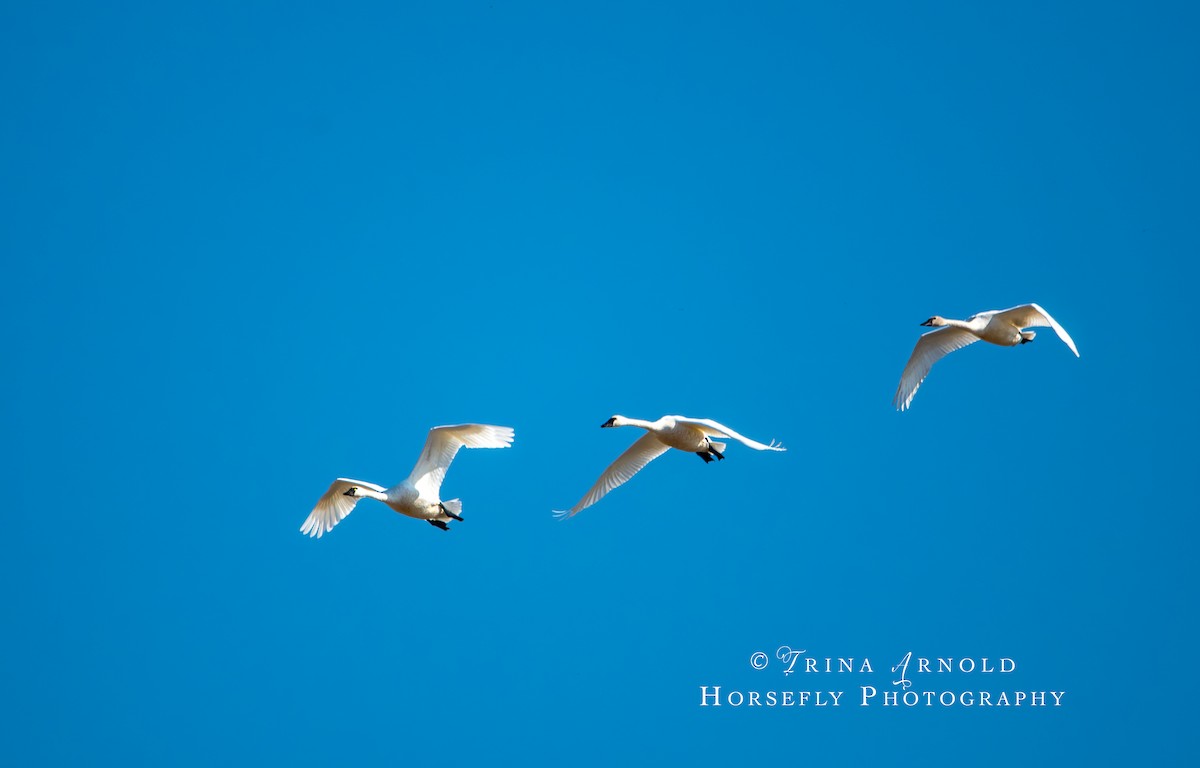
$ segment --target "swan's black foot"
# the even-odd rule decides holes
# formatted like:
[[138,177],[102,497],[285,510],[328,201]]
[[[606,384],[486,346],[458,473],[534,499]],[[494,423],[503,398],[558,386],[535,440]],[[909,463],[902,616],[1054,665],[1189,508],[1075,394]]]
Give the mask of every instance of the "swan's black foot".
[[458,515],[454,513],[449,511],[443,504],[439,502],[439,507],[443,513],[455,520],[462,522],[463,518]]
[[710,448],[710,452],[719,460],[724,460],[724,457],[722,453],[717,451],[714,449]]
[[428,522],[432,525],[445,531],[450,530],[446,522],[438,520],[429,520]]
[[713,461],[711,457],[708,452],[697,452],[697,454],[705,463],[709,463]]
[[1034,340],[1030,339],[1022,338],[1020,342],[1019,343],[1023,345],[1023,344],[1030,343]]

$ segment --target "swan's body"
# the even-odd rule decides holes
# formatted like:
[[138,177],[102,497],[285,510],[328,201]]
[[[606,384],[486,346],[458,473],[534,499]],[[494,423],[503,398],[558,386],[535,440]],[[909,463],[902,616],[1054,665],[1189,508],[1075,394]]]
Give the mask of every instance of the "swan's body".
[[439,498],[440,488],[448,468],[460,448],[506,448],[512,444],[514,433],[512,428],[479,424],[464,424],[431,428],[419,459],[409,477],[392,488],[385,488],[373,483],[345,478],[336,479],[318,502],[301,528],[301,532],[317,538],[328,532],[352,511],[360,498],[371,498],[380,501],[401,514],[426,521],[443,530],[448,530],[447,522],[461,519],[462,502],[457,499],[443,501]]
[[920,325],[939,328],[921,335],[905,368],[894,397],[894,405],[899,410],[907,409],[922,382],[936,362],[949,353],[981,340],[1002,346],[1015,346],[1032,341],[1035,337],[1035,332],[1022,330],[1029,327],[1050,327],[1078,358],[1079,354],[1073,341],[1064,329],[1040,306],[1031,303],[1004,310],[994,310],[976,314],[964,321],[933,316]]
[[724,437],[734,439],[755,450],[785,451],[785,447],[774,442],[763,444],[745,437],[731,429],[709,419],[697,419],[680,416],[665,416],[653,422],[627,418],[617,415],[609,419],[602,427],[635,426],[646,430],[647,434],[640,438],[608,467],[593,486],[575,506],[566,511],[554,511],[557,518],[571,517],[600,500],[607,493],[626,482],[651,461],[672,448],[698,454],[706,463],[724,458],[725,443],[713,441],[710,437]]

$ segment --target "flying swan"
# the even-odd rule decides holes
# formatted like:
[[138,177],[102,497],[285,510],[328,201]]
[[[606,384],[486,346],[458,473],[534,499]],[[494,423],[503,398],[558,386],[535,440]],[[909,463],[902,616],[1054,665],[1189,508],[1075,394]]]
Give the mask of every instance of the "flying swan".
[[994,310],[979,313],[963,321],[933,316],[920,325],[939,329],[923,334],[919,339],[906,365],[893,400],[895,406],[900,412],[908,408],[918,389],[934,364],[947,354],[981,340],[1002,346],[1015,346],[1033,341],[1035,332],[1022,330],[1028,327],[1050,327],[1075,355],[1079,357],[1075,344],[1065,330],[1039,305],[1031,303],[999,311]]
[[448,468],[460,448],[507,448],[513,443],[513,428],[480,424],[437,426],[430,430],[419,460],[408,478],[390,489],[372,483],[344,478],[336,479],[318,502],[301,528],[301,532],[317,538],[330,531],[353,510],[360,498],[371,498],[383,502],[397,512],[418,519],[422,519],[443,530],[448,530],[447,522],[461,519],[462,504],[459,499],[440,501],[439,492]]
[[710,437],[732,438],[755,450],[785,451],[785,447],[773,441],[768,445],[750,439],[710,419],[698,419],[679,416],[665,416],[653,422],[616,415],[600,426],[604,428],[634,426],[647,430],[647,434],[641,437],[613,462],[578,503],[569,510],[553,512],[557,519],[569,518],[598,501],[610,491],[625,483],[650,462],[671,448],[697,453],[706,463],[724,458],[725,443],[713,441]]

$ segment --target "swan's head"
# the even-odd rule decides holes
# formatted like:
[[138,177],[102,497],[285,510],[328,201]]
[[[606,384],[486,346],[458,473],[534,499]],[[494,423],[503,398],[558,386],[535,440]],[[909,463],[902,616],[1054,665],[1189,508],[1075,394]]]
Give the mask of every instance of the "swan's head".
[[937,327],[946,326],[947,324],[946,320],[940,316],[933,316],[919,325],[926,327]]
[[608,428],[622,426],[628,423],[624,416],[614,415],[607,421],[601,425],[601,428]]

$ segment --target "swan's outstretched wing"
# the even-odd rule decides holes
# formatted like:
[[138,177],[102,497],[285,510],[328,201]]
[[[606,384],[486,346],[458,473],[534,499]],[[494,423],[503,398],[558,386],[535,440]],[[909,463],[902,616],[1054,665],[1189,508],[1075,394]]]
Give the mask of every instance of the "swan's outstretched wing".
[[359,498],[344,495],[351,487],[361,487],[382,493],[386,491],[384,487],[368,482],[344,478],[337,478],[318,502],[300,529],[301,532],[317,538],[330,531],[353,510]]
[[1051,327],[1057,335],[1071,350],[1079,358],[1079,353],[1073,341],[1064,328],[1055,321],[1045,310],[1035,303],[1015,307],[998,312],[997,316],[1010,322],[1019,328],[1038,327]]
[[690,425],[700,428],[708,436],[721,436],[734,439],[755,450],[785,451],[786,449],[779,443],[773,440],[770,444],[763,444],[748,438],[727,427],[709,419],[699,419],[675,416],[675,422]]
[[895,407],[902,411],[908,408],[919,387],[935,363],[950,352],[958,350],[979,340],[977,336],[963,329],[952,327],[943,327],[922,335],[916,344],[912,354],[906,365],[893,400]]
[[568,518],[597,502],[610,491],[626,482],[650,462],[667,451],[669,447],[660,441],[651,433],[648,433],[634,443],[609,466],[582,499],[570,510],[553,512],[556,518]]
[[514,430],[508,427],[478,424],[463,424],[434,427],[430,431],[420,457],[408,479],[423,497],[436,499],[448,468],[461,447],[476,448],[507,448],[513,443]]

